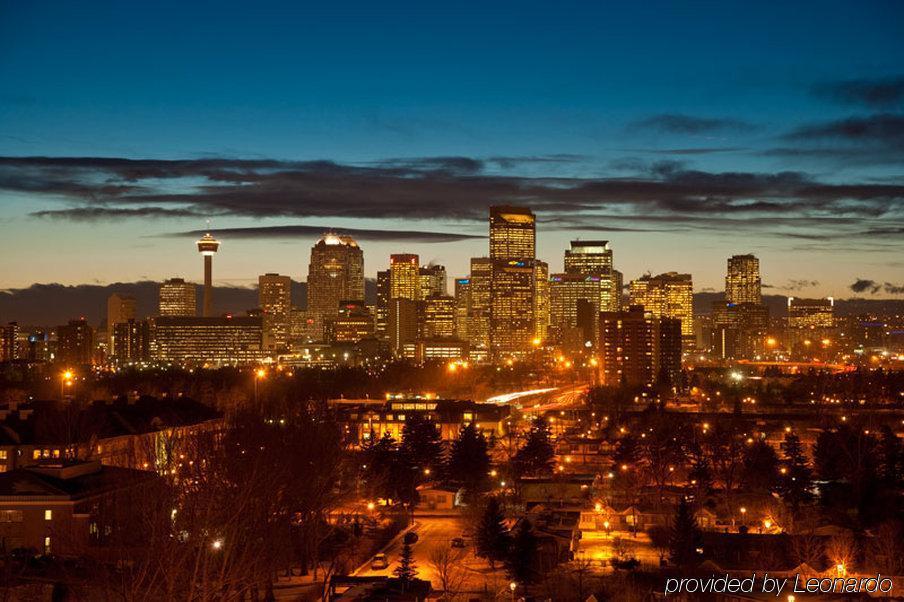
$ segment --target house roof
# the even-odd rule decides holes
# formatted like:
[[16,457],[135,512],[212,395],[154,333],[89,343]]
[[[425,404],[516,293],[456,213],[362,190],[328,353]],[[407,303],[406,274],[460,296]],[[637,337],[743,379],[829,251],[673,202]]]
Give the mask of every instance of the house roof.
[[34,499],[61,501],[76,501],[128,487],[158,478],[153,472],[108,466],[92,465],[95,463],[82,463],[78,465],[63,466],[48,469],[26,468],[0,473],[0,504],[7,502],[26,501]]

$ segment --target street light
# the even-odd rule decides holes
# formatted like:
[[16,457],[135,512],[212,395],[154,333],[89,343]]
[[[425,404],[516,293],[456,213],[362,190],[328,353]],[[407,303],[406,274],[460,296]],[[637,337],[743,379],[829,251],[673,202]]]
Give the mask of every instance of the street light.
[[254,374],[254,400],[256,407],[258,404],[258,381],[264,379],[267,373],[263,368],[258,368]]
[[65,399],[65,387],[72,385],[74,374],[72,371],[68,369],[61,373],[60,394],[61,401]]
[[513,581],[508,584],[512,594],[512,601],[514,602],[515,598],[515,593],[517,589],[517,583]]

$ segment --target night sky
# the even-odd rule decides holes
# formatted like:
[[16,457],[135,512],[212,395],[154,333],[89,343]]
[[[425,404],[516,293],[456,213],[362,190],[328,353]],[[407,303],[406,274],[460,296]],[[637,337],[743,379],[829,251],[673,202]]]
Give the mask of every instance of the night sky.
[[450,277],[466,274],[468,257],[486,255],[487,206],[496,203],[525,204],[538,212],[538,254],[558,272],[569,238],[608,238],[627,281],[648,270],[692,272],[697,290],[722,289],[727,255],[751,252],[760,256],[767,293],[900,298],[904,284],[904,2],[674,3],[534,2],[427,3],[32,2],[0,1],[0,288],[21,288],[36,283],[108,283],[173,277],[201,278],[201,261],[192,244],[208,218],[224,243],[214,265],[219,282],[250,286],[260,273],[276,271],[305,279],[310,247],[325,227],[348,231],[362,242],[368,277],[387,265],[390,252],[412,252],[448,266]]

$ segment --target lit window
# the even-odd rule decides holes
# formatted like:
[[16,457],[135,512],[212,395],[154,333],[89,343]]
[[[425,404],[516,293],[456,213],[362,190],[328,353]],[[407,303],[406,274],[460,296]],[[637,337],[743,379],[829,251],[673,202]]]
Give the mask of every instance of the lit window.
[[48,521],[52,520],[52,510],[48,509],[47,508],[44,512],[44,519]]
[[33,459],[40,459],[41,453],[39,449],[35,449],[34,451],[33,449]]
[[51,550],[51,540],[50,536],[46,536],[44,539],[44,554],[50,554]]
[[7,460],[8,456],[8,454],[7,450],[0,450],[0,460]]

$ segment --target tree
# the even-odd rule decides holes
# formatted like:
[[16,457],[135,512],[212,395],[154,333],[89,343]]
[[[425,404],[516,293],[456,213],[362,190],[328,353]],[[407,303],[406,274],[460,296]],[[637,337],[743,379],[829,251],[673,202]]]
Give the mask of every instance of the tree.
[[399,451],[421,470],[428,469],[435,471],[441,466],[443,458],[443,446],[440,434],[434,422],[425,418],[420,414],[412,414],[407,417],[402,433],[402,439]]
[[412,545],[416,539],[408,536],[414,535],[409,532],[405,535],[399,559],[399,566],[394,569],[393,574],[402,582],[403,590],[407,589],[407,585],[417,577],[416,563],[413,557]]
[[763,440],[756,440],[745,449],[743,455],[741,477],[744,484],[748,490],[767,494],[777,487],[779,474],[778,467],[778,459],[772,446]]
[[657,551],[660,558],[660,562],[663,562],[666,556],[671,552],[672,531],[668,527],[661,525],[653,525],[646,530],[649,537],[651,544]]
[[553,460],[555,454],[551,439],[548,423],[539,416],[533,420],[524,445],[518,451],[513,459],[513,465],[514,473],[519,476],[531,476],[546,475],[551,473]]
[[678,567],[686,568],[695,564],[699,558],[698,549],[702,547],[703,538],[692,509],[686,500],[682,499],[678,504],[672,528],[672,534],[670,542],[670,561]]
[[476,428],[472,422],[460,430],[458,439],[453,442],[446,469],[447,477],[451,482],[464,486],[471,495],[478,491],[485,489],[490,465],[486,439]]
[[486,502],[476,528],[476,554],[480,557],[486,558],[490,565],[491,569],[495,570],[495,563],[505,559],[510,543],[510,534],[504,523],[505,519],[501,506],[497,498],[491,496],[487,498]]
[[513,581],[525,588],[535,580],[534,564],[538,546],[536,538],[532,531],[532,525],[527,519],[523,519],[515,529],[506,561],[507,576]]
[[810,502],[813,496],[811,491],[813,485],[812,472],[808,465],[799,437],[794,434],[787,434],[784,439],[783,452],[783,458],[781,464],[781,472],[778,484],[778,490],[783,499],[790,507],[792,512],[796,512],[802,503]]
[[463,561],[465,554],[464,550],[456,549],[442,543],[431,549],[428,559],[429,564],[437,578],[445,600],[452,600],[460,590],[465,580]]

